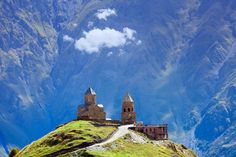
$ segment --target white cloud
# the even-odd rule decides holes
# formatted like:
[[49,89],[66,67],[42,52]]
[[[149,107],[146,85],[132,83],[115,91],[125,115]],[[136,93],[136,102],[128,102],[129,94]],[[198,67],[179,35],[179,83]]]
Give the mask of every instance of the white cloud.
[[73,38],[67,35],[64,35],[63,38],[64,41],[73,42],[75,40]]
[[136,31],[131,29],[127,27],[123,28],[123,31],[127,38],[127,39],[134,40],[135,40],[134,33],[135,35]]
[[99,9],[95,15],[96,15],[98,19],[102,20],[102,19],[106,21],[108,19],[106,18],[113,15],[114,16],[118,15],[116,13],[116,11],[117,10],[108,8],[106,9]]
[[129,43],[127,42],[134,41],[135,39],[134,34],[135,36],[136,31],[127,27],[123,28],[123,30],[122,32],[114,29],[112,28],[107,28],[107,27],[104,29],[95,28],[87,32],[83,32],[84,37],[82,37],[75,42],[75,48],[81,51],[84,51],[90,54],[93,53],[97,53],[103,48],[111,48],[120,47],[125,45]]

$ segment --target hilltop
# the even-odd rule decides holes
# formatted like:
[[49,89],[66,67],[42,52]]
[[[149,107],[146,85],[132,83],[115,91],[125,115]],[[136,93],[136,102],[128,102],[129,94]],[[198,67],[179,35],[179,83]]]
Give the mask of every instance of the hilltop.
[[19,152],[15,157],[45,156],[47,157],[54,156],[66,157],[67,156],[97,156],[101,157],[112,156],[137,156],[141,157],[150,156],[161,156],[166,157],[170,156],[183,157],[195,157],[196,155],[190,150],[181,144],[177,144],[169,140],[160,141],[156,141],[148,139],[144,134],[133,131],[128,129],[129,125],[118,126],[117,124],[110,122],[97,122],[91,121],[80,120],[76,121],[73,121],[60,126],[56,129],[43,137],[35,141],[28,145]]

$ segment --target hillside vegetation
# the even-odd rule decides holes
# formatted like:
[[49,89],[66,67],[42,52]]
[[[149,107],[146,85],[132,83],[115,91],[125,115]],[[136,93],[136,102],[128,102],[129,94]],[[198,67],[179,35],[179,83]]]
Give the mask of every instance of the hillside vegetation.
[[86,145],[90,145],[108,137],[110,135],[116,130],[116,127],[112,126],[98,126],[97,127],[98,123],[89,121],[85,121],[79,120],[81,121],[73,121],[62,126],[61,126],[40,139],[34,142],[27,146],[17,154],[17,157],[36,157],[45,156],[55,156],[52,154],[60,154],[64,152],[71,151],[71,150],[86,146]]
[[141,144],[143,143],[138,143],[132,140],[132,138],[130,135],[126,135],[126,136],[118,140],[113,143],[107,145],[103,151],[88,151],[89,154],[99,157],[131,157],[129,156],[136,157],[195,157],[196,155],[191,151],[184,146],[179,144],[176,144],[170,141],[165,141],[162,143],[158,144],[149,140],[147,143]]
[[43,156],[50,157],[58,156],[62,157],[73,156],[84,156],[107,157],[148,157],[152,156],[171,157],[196,157],[196,155],[190,150],[184,146],[179,144],[176,144],[168,140],[162,141],[156,141],[148,139],[144,134],[133,131],[130,130],[128,134],[110,143],[101,146],[87,147],[96,144],[94,143],[99,143],[109,138],[112,133],[117,130],[117,125],[112,123],[101,123],[89,121],[84,121],[80,120],[78,121],[73,121],[59,127],[45,136],[22,149],[16,156],[19,157],[39,157]]
[[143,134],[131,131],[130,132],[130,133],[115,141],[104,146],[90,147],[61,155],[59,156],[61,157],[76,156],[97,157],[196,157],[195,153],[187,148],[183,145],[179,144],[177,144],[169,140],[159,141],[150,140]]

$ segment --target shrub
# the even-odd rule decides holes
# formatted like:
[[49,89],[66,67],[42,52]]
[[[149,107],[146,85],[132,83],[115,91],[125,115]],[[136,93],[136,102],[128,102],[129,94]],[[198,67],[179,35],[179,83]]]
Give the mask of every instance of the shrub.
[[9,156],[9,157],[13,157],[21,150],[19,148],[13,148],[10,153]]

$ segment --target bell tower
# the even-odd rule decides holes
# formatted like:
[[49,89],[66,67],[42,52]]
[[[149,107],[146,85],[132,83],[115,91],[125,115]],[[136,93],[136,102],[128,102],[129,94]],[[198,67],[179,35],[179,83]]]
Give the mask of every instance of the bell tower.
[[88,105],[96,105],[96,94],[94,90],[90,87],[89,87],[85,93],[84,99],[85,101],[85,103],[83,104]]
[[136,122],[136,114],[134,108],[134,102],[132,98],[129,93],[126,93],[126,94],[123,100],[122,109],[121,115],[122,119],[122,123],[125,124],[132,124]]

